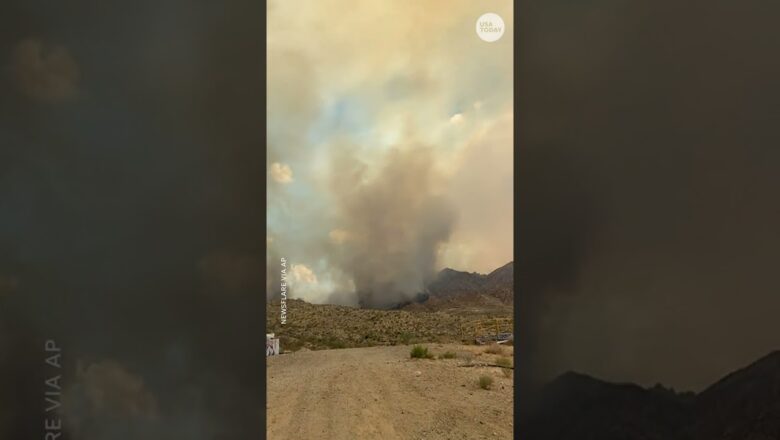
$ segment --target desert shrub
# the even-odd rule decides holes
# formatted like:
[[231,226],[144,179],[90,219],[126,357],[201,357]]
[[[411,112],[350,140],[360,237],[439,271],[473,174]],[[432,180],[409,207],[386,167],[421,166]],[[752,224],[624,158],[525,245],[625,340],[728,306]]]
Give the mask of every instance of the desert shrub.
[[489,376],[485,375],[483,375],[479,377],[478,383],[479,387],[486,390],[490,389],[493,383],[493,378]]
[[474,358],[474,354],[471,352],[466,351],[461,353],[460,356],[464,361],[465,366],[466,365],[470,365],[472,362]]
[[454,352],[448,351],[441,355],[441,358],[446,359],[453,359],[457,356],[456,355]]
[[505,355],[505,348],[497,344],[491,344],[485,351],[486,353],[498,355]]
[[428,348],[420,345],[416,345],[411,349],[410,356],[412,358],[426,358],[430,359],[433,358],[433,354],[428,352]]
[[495,362],[497,366],[498,365],[502,367],[506,367],[508,368],[512,366],[512,362],[510,358],[506,357],[498,357]]
[[413,339],[413,335],[410,333],[406,332],[402,332],[399,336],[400,339],[403,345],[407,345],[411,343]]
[[337,349],[346,348],[346,344],[341,340],[333,336],[328,336],[319,339],[319,344],[327,349]]
[[304,342],[298,339],[284,336],[280,336],[280,351],[284,353],[293,352],[298,350],[304,346]]

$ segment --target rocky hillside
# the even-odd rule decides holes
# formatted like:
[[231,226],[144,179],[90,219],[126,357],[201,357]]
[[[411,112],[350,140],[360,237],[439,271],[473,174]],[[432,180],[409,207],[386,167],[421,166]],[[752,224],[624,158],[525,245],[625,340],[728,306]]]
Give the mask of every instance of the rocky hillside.
[[511,315],[514,298],[514,288],[513,263],[511,262],[487,274],[472,273],[459,271],[447,268],[442,270],[437,276],[435,280],[428,285],[426,292],[418,296],[417,300],[401,305],[404,310],[445,311],[449,313],[469,313],[478,312],[491,313],[499,315]]
[[774,352],[749,366],[729,375],[697,395],[690,393],[679,393],[662,387],[644,388],[631,384],[617,384],[601,381],[588,376],[574,373],[567,373],[546,386],[532,404],[520,424],[527,440],[631,440],[635,439],[684,440],[780,440],[780,352]]
[[780,351],[775,351],[749,366],[727,376],[700,393],[696,400],[696,438],[737,440],[770,439],[780,439]]
[[332,305],[317,305],[298,300],[288,300],[287,324],[281,325],[279,318],[279,302],[270,302],[267,306],[267,331],[275,333],[281,337],[282,350],[294,350],[305,347],[311,349],[339,348],[405,344],[420,342],[461,342],[470,338],[464,338],[462,328],[468,328],[469,318],[440,312],[364,309],[352,307]]
[[483,318],[498,317],[511,317],[513,313],[513,264],[509,263],[488,274],[467,273],[448,269],[442,270],[418,300],[400,304],[394,310],[381,310],[332,305],[317,305],[298,300],[287,300],[288,314],[287,324],[283,325],[279,322],[279,300],[267,303],[267,331],[276,333],[281,337],[283,350],[334,348],[405,344],[420,342],[472,342],[474,335],[474,322]]
[[690,398],[659,387],[648,389],[632,384],[613,384],[575,373],[566,373],[547,385],[534,405],[530,416],[520,424],[527,440],[569,440],[631,440],[636,439],[659,440],[684,440],[684,430],[690,425],[692,410]]

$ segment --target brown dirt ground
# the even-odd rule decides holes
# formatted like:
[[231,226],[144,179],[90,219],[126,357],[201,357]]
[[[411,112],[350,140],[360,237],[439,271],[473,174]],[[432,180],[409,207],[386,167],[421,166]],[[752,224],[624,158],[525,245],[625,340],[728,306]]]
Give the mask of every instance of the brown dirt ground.
[[[513,380],[496,367],[460,367],[471,352],[474,364],[495,362],[496,355],[485,353],[485,347],[448,344],[423,344],[436,355],[451,351],[459,355],[454,359],[410,359],[411,346],[385,346],[297,352],[267,358],[268,389],[267,426],[268,438],[272,440],[331,439],[392,440],[435,439],[511,439],[513,430]],[[488,375],[494,378],[492,389],[482,390],[477,383],[480,375]],[[505,347],[507,356],[511,357],[512,347]]]

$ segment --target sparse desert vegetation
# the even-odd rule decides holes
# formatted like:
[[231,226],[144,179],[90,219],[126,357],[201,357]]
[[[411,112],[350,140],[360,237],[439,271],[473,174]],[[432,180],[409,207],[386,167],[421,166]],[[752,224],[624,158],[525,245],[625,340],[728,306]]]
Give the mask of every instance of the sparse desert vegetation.
[[[413,439],[446,440],[457,438],[513,439],[512,416],[513,408],[511,368],[497,368],[496,357],[511,356],[511,348],[475,346],[476,329],[486,329],[486,319],[511,317],[511,301],[506,301],[505,275],[512,269],[509,265],[490,276],[446,272],[438,292],[424,305],[415,303],[389,311],[332,305],[317,305],[294,299],[287,300],[287,322],[283,325],[279,322],[280,303],[276,301],[267,302],[267,331],[279,337],[282,355],[268,357],[268,433],[268,439],[309,438]],[[492,427],[485,438],[485,425]],[[474,408],[485,409],[475,416]],[[492,391],[483,393],[480,386]]]
[[474,320],[494,315],[470,314],[452,314],[444,312],[364,309],[352,307],[332,305],[317,305],[293,299],[287,301],[287,324],[281,325],[279,318],[280,305],[278,301],[272,301],[267,304],[267,333],[274,333],[279,337],[282,352],[290,352],[302,349],[314,350],[378,346],[406,345],[425,343],[473,343],[473,333],[469,326]]
[[505,348],[498,344],[491,344],[485,349],[485,353],[493,354],[503,356],[505,355],[507,351]]
[[474,353],[473,353],[469,351],[465,351],[460,354],[460,358],[464,361],[464,365],[471,365],[475,357]]
[[479,377],[478,382],[479,387],[485,390],[489,390],[492,387],[494,380],[491,376],[485,375],[483,375]]
[[416,345],[411,349],[410,356],[412,358],[430,359],[435,358],[433,354],[429,352],[428,348],[420,345]]
[[[428,343],[418,344],[443,360],[446,353],[456,354],[457,361],[439,360],[431,361],[410,357],[412,346],[381,346],[333,350],[301,351],[268,358],[268,436],[269,440],[294,438],[309,439],[361,439],[365,440],[408,439],[446,440],[457,439],[493,439],[508,440],[513,438],[513,381],[498,372],[499,368],[482,364],[484,353],[470,368],[463,368],[460,358],[467,352],[472,358],[484,348],[472,345]],[[483,391],[478,384],[479,376],[488,376],[492,381],[488,391]]]
[[511,368],[512,366],[512,361],[510,358],[506,357],[498,357],[495,361],[496,365],[507,368]]
[[510,378],[513,374],[512,363],[513,365],[512,359],[505,357],[500,357],[495,360],[496,364],[504,368],[501,368],[502,373],[506,378]]

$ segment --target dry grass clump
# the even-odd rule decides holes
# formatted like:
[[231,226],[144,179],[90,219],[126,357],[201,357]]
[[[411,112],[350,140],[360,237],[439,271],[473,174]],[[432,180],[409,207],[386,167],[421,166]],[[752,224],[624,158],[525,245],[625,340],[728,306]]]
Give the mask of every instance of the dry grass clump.
[[416,345],[411,349],[410,356],[412,358],[419,358],[430,359],[434,358],[433,354],[428,351],[428,348],[420,345]]
[[503,367],[510,368],[512,367],[512,361],[510,358],[506,357],[498,357],[495,361],[496,365]]
[[471,352],[465,351],[467,352],[462,352],[460,355],[461,359],[463,359],[465,365],[469,365],[473,362],[474,358],[474,354]]
[[511,359],[507,357],[498,357],[495,361],[495,365],[502,367],[501,370],[505,378],[509,378],[513,375],[512,364],[513,364]]
[[485,353],[493,354],[502,356],[506,354],[505,348],[498,344],[492,344],[487,348],[485,349]]
[[479,387],[485,390],[489,390],[492,386],[493,382],[493,378],[489,376],[485,375],[483,375],[479,377],[478,383]]

